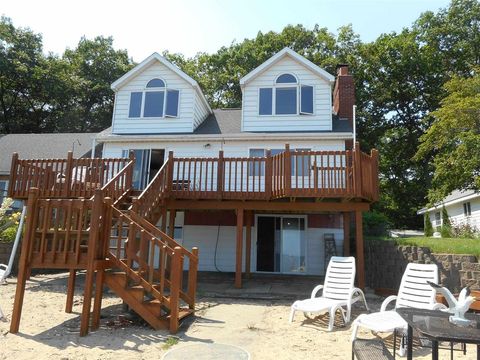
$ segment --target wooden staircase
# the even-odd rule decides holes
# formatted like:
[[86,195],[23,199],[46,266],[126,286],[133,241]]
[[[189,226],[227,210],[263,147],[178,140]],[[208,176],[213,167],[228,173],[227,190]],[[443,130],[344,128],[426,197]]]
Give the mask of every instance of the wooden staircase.
[[[164,180],[166,167],[162,168],[143,193],[133,190],[132,183],[134,160],[133,158],[121,169],[101,188],[96,190],[91,198],[41,198],[41,189],[31,188],[28,196],[26,225],[19,267],[19,275],[10,331],[14,333],[18,332],[26,280],[32,268],[53,268],[70,270],[66,311],[71,313],[76,270],[86,270],[86,276],[80,334],[85,336],[90,329],[96,329],[99,325],[103,287],[107,286],[133,310],[155,329],[168,329],[173,333],[177,332],[180,320],[194,313],[198,259],[198,251],[196,247],[190,252],[154,225],[162,216],[165,223],[164,194],[165,186],[159,186],[159,182]],[[62,194],[59,190],[55,195]]]

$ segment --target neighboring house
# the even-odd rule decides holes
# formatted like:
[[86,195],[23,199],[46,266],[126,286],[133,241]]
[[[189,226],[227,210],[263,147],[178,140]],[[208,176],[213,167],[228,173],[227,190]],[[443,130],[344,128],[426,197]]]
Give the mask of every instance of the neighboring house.
[[[3,154],[0,158],[0,204],[7,193],[11,166],[11,153],[18,153],[20,158],[31,159],[35,158],[54,159],[66,159],[68,151],[73,151],[73,157],[79,157],[90,156],[95,133],[45,133],[43,134],[11,134],[0,137],[0,154]],[[21,208],[21,201],[16,200],[13,206],[15,209]]]
[[[103,145],[103,157],[126,157],[130,149],[135,152],[136,164],[134,175],[134,187],[144,189],[167,159],[171,150],[175,159],[173,188],[185,186],[192,190],[204,191],[208,200],[207,192],[217,190],[217,163],[221,151],[223,159],[232,158],[223,171],[226,178],[223,190],[239,194],[231,200],[249,201],[247,186],[260,192],[265,192],[267,167],[263,161],[247,164],[245,158],[264,159],[268,156],[280,156],[288,143],[290,150],[311,152],[292,160],[291,187],[312,189],[311,195],[289,196],[277,201],[292,201],[291,210],[279,210],[271,199],[246,209],[246,215],[252,223],[251,244],[248,239],[243,260],[247,272],[271,272],[276,273],[322,275],[325,270],[324,238],[334,237],[338,255],[343,253],[345,219],[349,219],[345,212],[333,210],[339,205],[329,205],[328,201],[344,204],[340,207],[349,212],[374,200],[376,193],[370,198],[342,195],[335,196],[335,187],[348,188],[345,176],[350,161],[346,153],[353,145],[352,112],[355,101],[353,77],[349,74],[347,66],[340,66],[337,78],[290,49],[285,48],[240,80],[242,92],[242,108],[211,110],[197,82],[155,52],[149,57],[111,85],[116,94],[112,126],[99,134],[95,140]],[[239,259],[235,229],[237,202],[225,200],[220,205],[202,200],[203,194],[198,193],[189,199],[185,194],[171,203],[175,208],[175,239],[188,248],[198,245],[200,252],[199,270],[233,272]],[[371,182],[372,189],[376,187],[376,169],[364,168]],[[316,196],[314,188],[320,184],[331,193]],[[213,163],[202,162],[198,158],[211,158]],[[330,167],[337,170],[320,173]]]
[[429,208],[424,208],[416,212],[420,215],[423,215],[428,212],[430,220],[434,229],[441,227],[443,223],[442,214],[442,207],[445,206],[451,223],[455,226],[459,226],[467,224],[479,231],[480,229],[480,193],[471,190],[463,191],[455,190],[441,201]]

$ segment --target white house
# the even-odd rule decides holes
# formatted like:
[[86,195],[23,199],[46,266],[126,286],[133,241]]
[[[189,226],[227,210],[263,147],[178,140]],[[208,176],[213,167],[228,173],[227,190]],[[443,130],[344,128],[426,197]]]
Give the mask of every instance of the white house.
[[[194,201],[188,202],[184,196],[175,201],[175,239],[187,247],[198,246],[200,253],[199,270],[233,272],[238,261],[238,246],[235,214],[239,206],[252,206],[245,216],[251,221],[251,234],[243,234],[245,241],[241,245],[246,256],[240,258],[246,271],[297,274],[323,274],[325,267],[325,238],[335,238],[337,255],[343,253],[344,233],[350,220],[349,213],[361,206],[364,210],[376,195],[374,190],[371,198],[347,195],[347,191],[353,191],[353,176],[367,177],[373,190],[376,183],[376,166],[363,169],[363,175],[352,173],[353,156],[352,107],[355,101],[353,79],[346,66],[340,66],[337,78],[290,49],[286,48],[239,80],[243,96],[241,109],[211,109],[197,82],[157,53],[153,54],[111,85],[116,94],[112,126],[97,135],[96,142],[103,145],[103,157],[123,157],[132,149],[136,157],[134,184],[137,189],[144,190],[167,159],[170,151],[177,160],[173,168],[174,188],[188,184],[188,192],[198,194]],[[269,191],[274,195],[278,184],[275,175],[267,179],[269,156],[276,170],[276,161],[287,148],[291,151],[306,151],[301,155],[293,155],[289,177],[292,196],[274,196],[263,203],[251,201],[235,202],[237,195],[245,200],[248,194]],[[219,190],[220,181],[224,197],[217,207],[201,197]],[[189,159],[206,159],[195,175]],[[220,163],[219,156],[224,164],[221,181],[215,164]],[[292,202],[291,209],[278,210],[286,200]],[[257,158],[259,163],[248,163],[247,158]],[[362,191],[360,179],[355,181],[358,191]],[[310,191],[309,196],[300,194],[301,188]]]
[[455,226],[460,226],[466,224],[470,226],[477,232],[480,230],[480,194],[472,190],[464,191],[455,190],[441,201],[437,203],[433,206],[428,208],[427,207],[423,208],[417,212],[420,216],[428,212],[431,223],[434,229],[441,227],[443,223],[442,212],[442,207],[445,206],[451,223]]

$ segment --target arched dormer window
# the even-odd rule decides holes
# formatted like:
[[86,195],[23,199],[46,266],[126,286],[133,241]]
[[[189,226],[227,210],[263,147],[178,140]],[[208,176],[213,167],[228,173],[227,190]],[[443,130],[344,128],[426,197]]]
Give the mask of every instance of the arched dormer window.
[[176,90],[168,88],[166,82],[159,78],[153,78],[147,82],[144,92],[132,92],[130,98],[129,117],[157,118],[168,117],[178,117],[179,99],[179,90]]
[[289,73],[283,73],[276,78],[272,87],[262,88],[259,89],[259,115],[313,115],[313,86],[300,84],[296,76]]

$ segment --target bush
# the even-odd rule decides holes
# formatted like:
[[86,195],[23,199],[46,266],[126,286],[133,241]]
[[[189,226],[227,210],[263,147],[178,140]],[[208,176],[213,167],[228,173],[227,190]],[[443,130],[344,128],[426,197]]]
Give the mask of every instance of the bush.
[[13,242],[15,239],[17,231],[18,226],[16,225],[14,226],[12,226],[3,231],[0,235],[0,241],[3,242]]
[[432,237],[434,232],[432,224],[430,220],[430,216],[428,212],[424,214],[424,235],[427,237]]
[[446,209],[444,205],[442,208],[442,225],[440,231],[442,239],[443,238],[450,238],[453,236],[452,233],[452,227],[447,210]]
[[367,236],[384,236],[388,235],[388,231],[391,227],[391,224],[387,216],[381,213],[374,211],[369,212],[363,212],[363,220],[364,234]]
[[461,224],[459,225],[455,225],[451,227],[453,237],[464,238],[470,238],[468,239],[476,238],[478,235],[478,230],[476,227],[472,226],[469,224]]

